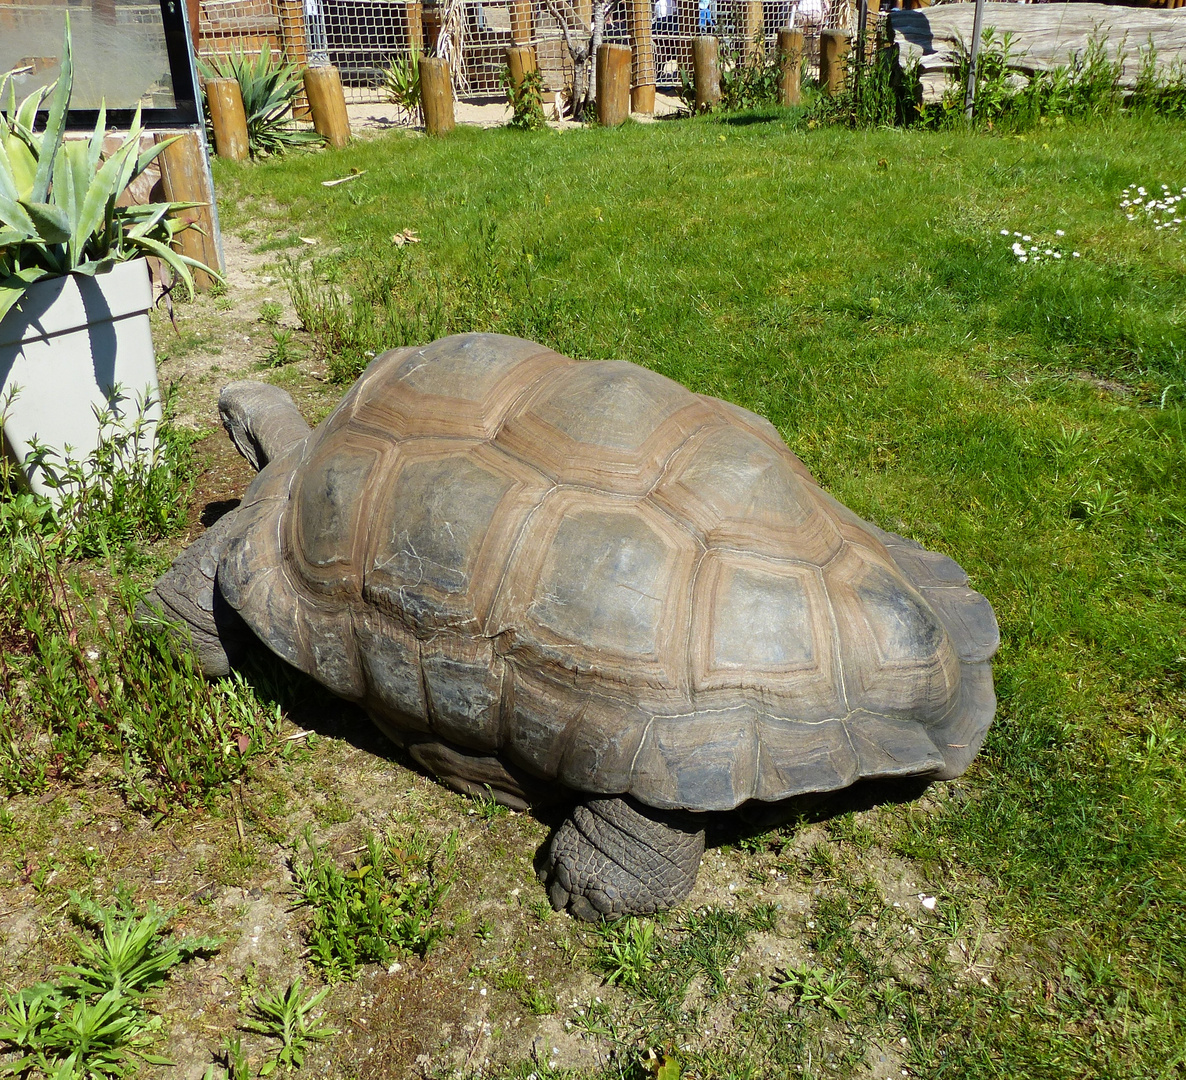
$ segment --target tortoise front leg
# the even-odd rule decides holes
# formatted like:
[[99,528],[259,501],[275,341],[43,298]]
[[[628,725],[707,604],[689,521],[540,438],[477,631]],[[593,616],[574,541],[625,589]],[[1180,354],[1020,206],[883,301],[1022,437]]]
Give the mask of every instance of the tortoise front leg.
[[705,845],[704,829],[621,798],[602,798],[578,804],[556,832],[544,863],[543,873],[553,907],[589,921],[657,912],[680,903],[692,889]]
[[221,518],[178,556],[170,568],[158,581],[137,607],[134,618],[143,624],[162,618],[173,624],[182,624],[188,632],[188,640],[177,639],[177,648],[188,648],[193,654],[202,673],[209,678],[224,677],[242,656],[253,636],[243,621],[222,596],[216,581],[218,562],[238,512],[234,510]]

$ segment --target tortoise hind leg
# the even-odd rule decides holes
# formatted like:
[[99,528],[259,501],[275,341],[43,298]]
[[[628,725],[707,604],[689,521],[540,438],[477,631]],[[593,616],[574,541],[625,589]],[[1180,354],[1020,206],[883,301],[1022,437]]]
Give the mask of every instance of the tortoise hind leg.
[[556,832],[546,857],[543,871],[553,907],[589,921],[656,912],[677,905],[691,891],[704,849],[705,831],[674,816],[644,809],[624,798],[604,798],[578,804]]
[[221,518],[183,551],[135,609],[136,622],[149,623],[162,618],[175,625],[180,623],[188,632],[188,641],[180,646],[191,650],[203,674],[210,678],[217,678],[228,674],[232,665],[240,660],[253,637],[239,616],[226,601],[217,586],[216,575],[220,555],[233,527],[237,511],[232,511]]

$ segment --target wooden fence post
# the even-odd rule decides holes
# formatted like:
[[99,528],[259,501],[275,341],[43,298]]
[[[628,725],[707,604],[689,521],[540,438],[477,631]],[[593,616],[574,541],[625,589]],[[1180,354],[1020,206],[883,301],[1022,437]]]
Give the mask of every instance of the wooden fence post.
[[836,29],[824,29],[820,35],[820,85],[825,95],[835,97],[843,92],[846,84],[848,54],[851,46],[848,31]]
[[213,78],[204,81],[214,134],[216,155],[235,161],[242,161],[249,156],[249,148],[246,119],[239,83],[235,78]]
[[778,49],[780,64],[780,103],[784,106],[798,106],[801,101],[801,89],[800,85],[804,37],[801,31],[783,29],[778,31]]
[[455,124],[454,101],[448,62],[443,58],[423,57],[420,62],[421,96],[426,132],[431,135],[443,135],[453,131]]
[[631,111],[653,116],[655,104],[656,80],[655,55],[652,31],[653,0],[630,0],[629,24],[632,54],[632,66]]
[[764,23],[764,6],[762,0],[742,0],[740,15],[740,28],[742,39],[742,54],[745,62],[751,64],[760,63],[765,54]]
[[305,68],[303,79],[315,130],[325,138],[328,144],[338,149],[345,147],[350,138],[350,129],[343,88],[338,70],[332,65]]
[[630,108],[631,51],[628,46],[602,43],[597,52],[596,86],[597,120],[603,127],[616,126],[628,119]]
[[[221,273],[224,269],[215,226],[214,194],[210,183],[202,140],[198,132],[190,130],[184,133],[158,156],[164,199],[175,202],[191,202],[201,204],[179,213],[175,216],[198,227],[188,229],[178,234],[173,243],[174,248],[180,253],[200,261]],[[193,271],[195,287],[202,292],[215,285],[215,279],[205,272]],[[165,142],[174,136],[159,132],[153,139],[157,143]]]
[[[309,62],[307,37],[304,18],[304,0],[274,0],[279,29],[281,45],[286,60],[301,70],[307,68]],[[293,102],[293,117],[307,121],[310,117],[308,101],[304,94],[300,94]]]
[[718,39],[714,36],[702,35],[693,38],[693,63],[696,112],[708,111],[719,102],[721,95]]
[[507,62],[512,86],[517,89],[521,86],[526,75],[539,70],[534,51],[530,46],[513,46],[507,49]]

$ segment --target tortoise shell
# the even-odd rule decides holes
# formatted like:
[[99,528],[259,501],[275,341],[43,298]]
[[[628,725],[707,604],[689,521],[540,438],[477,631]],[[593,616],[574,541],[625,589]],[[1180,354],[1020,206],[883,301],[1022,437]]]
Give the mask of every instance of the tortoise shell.
[[345,698],[362,703],[382,727],[487,755],[577,791],[631,795],[651,807],[714,810],[840,788],[866,777],[958,776],[977,752],[996,708],[989,665],[999,640],[992,610],[953,561],[869,525],[826,494],[766,419],[626,362],[575,362],[532,342],[495,335],[466,335],[382,354],[309,438],[267,466],[251,485],[218,572],[219,587],[256,634],[279,655]]

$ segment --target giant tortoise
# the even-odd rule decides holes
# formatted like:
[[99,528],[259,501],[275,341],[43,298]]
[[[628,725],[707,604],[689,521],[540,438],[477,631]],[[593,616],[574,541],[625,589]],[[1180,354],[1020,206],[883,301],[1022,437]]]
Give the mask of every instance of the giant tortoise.
[[991,608],[954,561],[867,523],[824,492],[768,421],[733,404],[696,394],[652,371],[624,362],[574,362],[532,341],[472,333],[389,352],[375,359],[328,418],[311,433],[285,392],[259,383],[233,383],[221,394],[220,410],[233,442],[260,471],[237,508],[198,538],[157,584],[149,601],[184,623],[205,672],[224,673],[243,624],[278,656],[362,708],[418,764],[454,788],[520,807],[564,798],[574,806],[553,837],[542,866],[552,905],[589,919],[655,911],[680,902],[695,883],[709,813],[841,789],[867,778],[953,778],[965,770],[984,738],[996,707],[989,662],[1000,640]]

